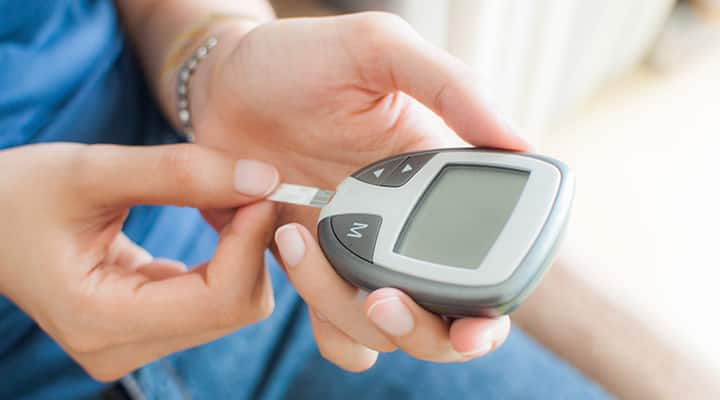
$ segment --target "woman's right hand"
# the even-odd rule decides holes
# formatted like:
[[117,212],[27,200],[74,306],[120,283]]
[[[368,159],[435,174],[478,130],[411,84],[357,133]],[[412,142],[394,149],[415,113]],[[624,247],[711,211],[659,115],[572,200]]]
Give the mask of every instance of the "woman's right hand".
[[[0,274],[0,291],[27,313],[91,375],[98,380],[114,380],[140,366],[170,353],[210,341],[238,328],[266,318],[273,310],[272,288],[264,265],[264,251],[272,237],[275,220],[274,205],[260,200],[275,189],[279,179],[277,170],[270,165],[250,160],[237,161],[220,152],[193,145],[171,145],[152,147],[63,144],[25,146],[0,152]],[[130,207],[137,204],[169,204],[207,209],[239,209],[226,226],[215,226],[221,231],[219,244],[213,258],[205,264],[187,271],[180,262],[155,259],[123,234],[121,229]]]

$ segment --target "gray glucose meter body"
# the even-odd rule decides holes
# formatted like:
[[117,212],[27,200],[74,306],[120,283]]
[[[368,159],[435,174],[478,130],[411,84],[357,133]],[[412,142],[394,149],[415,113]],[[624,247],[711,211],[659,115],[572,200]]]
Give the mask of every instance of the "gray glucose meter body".
[[428,310],[447,316],[496,316],[509,313],[529,295],[551,262],[567,221],[573,197],[574,183],[572,175],[564,164],[551,158],[531,154],[465,148],[436,150],[404,154],[376,162],[360,170],[341,183],[331,201],[322,208],[318,224],[319,243],[327,258],[341,276],[354,285],[369,290],[385,287],[399,288]]

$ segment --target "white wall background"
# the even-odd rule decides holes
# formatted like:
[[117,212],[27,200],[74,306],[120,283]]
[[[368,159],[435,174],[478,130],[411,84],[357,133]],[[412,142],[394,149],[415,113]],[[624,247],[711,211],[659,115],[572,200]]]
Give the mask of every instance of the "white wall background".
[[486,84],[499,110],[512,120],[529,139],[536,142],[549,124],[562,115],[574,109],[602,83],[640,62],[653,43],[671,10],[674,0],[615,0],[593,1],[561,0],[355,0],[336,0],[333,2],[348,10],[385,10],[399,14],[411,23],[423,36],[461,58],[474,67],[486,78]]

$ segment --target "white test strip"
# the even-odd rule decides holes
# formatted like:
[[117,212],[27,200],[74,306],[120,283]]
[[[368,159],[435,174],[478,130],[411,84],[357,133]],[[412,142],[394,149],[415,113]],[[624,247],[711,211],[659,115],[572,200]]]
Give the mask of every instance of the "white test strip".
[[334,194],[334,191],[324,190],[312,187],[292,184],[280,184],[274,193],[271,194],[267,199],[272,201],[317,207],[321,208],[327,204]]

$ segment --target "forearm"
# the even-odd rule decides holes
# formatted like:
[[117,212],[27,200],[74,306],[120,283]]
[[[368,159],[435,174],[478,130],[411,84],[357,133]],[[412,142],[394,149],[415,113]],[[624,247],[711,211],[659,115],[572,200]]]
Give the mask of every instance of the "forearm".
[[[122,24],[138,55],[148,80],[161,106],[171,120],[174,119],[174,74],[177,66],[171,66],[172,70],[161,77],[168,53],[180,36],[195,24],[212,14],[222,14],[242,16],[247,18],[230,19],[216,22],[217,27],[209,27],[208,33],[213,33],[217,29],[222,29],[223,24],[233,24],[233,30],[251,29],[258,23],[268,21],[274,18],[273,10],[266,0],[165,0],[161,1],[139,0],[123,0],[115,2]],[[200,43],[189,43],[190,52]]]
[[515,321],[543,344],[621,398],[684,399],[717,398],[720,394],[720,386],[689,357],[682,353],[682,344],[665,342],[648,326],[619,305],[613,303],[601,292],[590,287],[577,273],[567,266],[558,263],[548,273],[543,282],[528,300],[513,316]]

